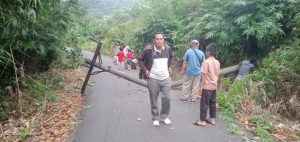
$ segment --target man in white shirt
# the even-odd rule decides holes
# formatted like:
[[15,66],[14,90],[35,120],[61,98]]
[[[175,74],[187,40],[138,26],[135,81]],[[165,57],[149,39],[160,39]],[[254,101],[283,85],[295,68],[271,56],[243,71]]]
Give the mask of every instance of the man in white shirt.
[[[160,119],[164,124],[168,125],[172,123],[168,117],[170,110],[170,100],[171,80],[170,76],[171,68],[171,63],[173,59],[173,54],[170,47],[164,43],[164,36],[160,33],[156,33],[154,36],[154,44],[147,45],[141,53],[138,58],[140,67],[143,73],[144,78],[147,79],[151,105],[151,110],[153,122],[153,126],[159,126]],[[160,92],[162,96],[161,97],[162,107],[160,113],[157,102]]]

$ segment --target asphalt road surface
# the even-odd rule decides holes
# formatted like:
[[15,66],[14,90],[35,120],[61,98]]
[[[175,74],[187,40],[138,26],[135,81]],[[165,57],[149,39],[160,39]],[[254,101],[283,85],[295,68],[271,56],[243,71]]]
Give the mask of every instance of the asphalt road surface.
[[[199,101],[196,103],[183,103],[178,100],[180,94],[180,90],[171,90],[171,111],[169,117],[172,122],[172,125],[167,125],[161,124],[160,127],[153,127],[152,124],[150,109],[150,102],[148,92],[146,88],[106,72],[91,76],[89,81],[90,85],[86,89],[85,103],[79,119],[79,122],[73,134],[70,139],[71,142],[203,142],[239,142],[243,140],[240,136],[233,135],[226,131],[227,122],[217,119],[217,125],[208,125],[204,127],[194,126],[192,122],[199,119],[200,112],[199,107]],[[104,65],[112,65],[115,69],[119,67],[112,64],[112,58],[102,56]],[[138,78],[138,70],[126,71],[128,70],[122,70],[129,74]],[[84,56],[91,58],[93,57],[93,53],[84,52]],[[94,71],[99,70],[95,68]]]

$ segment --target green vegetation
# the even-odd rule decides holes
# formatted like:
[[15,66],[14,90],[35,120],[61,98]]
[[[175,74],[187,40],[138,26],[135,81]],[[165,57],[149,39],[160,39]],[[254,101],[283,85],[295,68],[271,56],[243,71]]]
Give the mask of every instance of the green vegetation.
[[[261,68],[253,73],[251,76],[255,81],[262,81],[264,90],[258,90],[254,97],[258,101],[267,106],[271,103],[278,102],[283,98],[287,101],[296,95],[297,97],[297,91],[299,94],[300,76],[300,56],[299,58],[300,52],[300,39],[291,39],[284,44],[278,49],[274,52],[270,53],[267,58],[265,58],[262,62]],[[286,115],[294,118],[299,120],[300,116],[297,116],[297,113],[290,112],[292,113]],[[286,106],[288,110],[292,106]],[[281,113],[287,113],[282,111]]]
[[231,123],[228,125],[227,126],[226,130],[231,133],[238,135],[241,135],[241,131],[239,127],[236,125],[232,123]]
[[[237,116],[236,117],[236,113],[237,111],[240,115],[242,114],[247,120],[246,125],[250,125],[247,123],[252,123],[255,127],[254,129],[250,129],[255,135],[259,137],[261,141],[272,141],[272,139],[270,135],[273,131],[273,127],[271,123],[267,122],[263,115],[259,116],[255,114],[259,113],[261,112],[254,112],[258,109],[255,109],[255,108],[257,104],[253,104],[251,100],[255,98],[255,92],[252,92],[256,89],[253,85],[252,81],[248,82],[247,81],[241,82],[243,81],[234,82],[233,84],[227,83],[230,81],[227,79],[223,79],[222,82],[224,86],[223,91],[219,91],[217,98],[218,104],[220,108],[220,118],[230,121],[234,121]],[[238,135],[244,135],[244,134],[243,130],[236,125],[232,123],[230,123],[227,127],[227,131]],[[244,107],[243,105],[246,101],[246,105]],[[248,139],[245,135],[245,139]]]
[[255,125],[256,123],[256,127],[254,131],[256,135],[260,137],[262,142],[263,141],[269,142],[273,141],[270,136],[269,133],[271,133],[273,128],[272,124],[266,121],[266,119],[262,116],[251,116],[250,119],[250,121],[254,123]]
[[33,126],[31,123],[28,123],[25,128],[22,129],[17,132],[17,136],[23,140],[24,140],[28,137],[29,137],[31,133],[31,128],[32,130]]
[[[102,26],[102,30],[106,32],[106,37],[104,41],[104,48],[110,48],[115,43],[122,43],[134,47],[136,52],[140,49],[142,45],[152,41],[152,36],[154,32],[164,32],[166,40],[175,50],[180,52],[176,53],[177,57],[181,57],[184,49],[189,41],[194,38],[200,39],[203,47],[211,42],[216,42],[220,46],[219,53],[222,62],[228,64],[238,63],[243,58],[251,56],[264,57],[269,52],[279,47],[285,40],[291,36],[291,32],[294,27],[290,25],[293,18],[299,8],[299,3],[295,1],[285,0],[276,1],[276,2],[269,0],[245,1],[225,0],[227,1],[207,0],[192,0],[188,1],[174,0],[148,1],[137,1],[130,1],[124,6],[120,5],[117,10],[113,11],[111,15],[104,15],[100,21]],[[99,0],[99,3],[103,2]]]
[[[42,110],[44,106],[43,106],[45,102],[51,102],[56,101],[56,94],[53,92],[56,90],[65,88],[65,84],[61,82],[62,78],[57,76],[57,73],[40,73],[36,74],[32,74],[29,78],[29,76],[25,79],[26,85],[26,86],[23,91],[27,93],[22,93],[22,107],[27,108],[22,110],[22,115],[26,117],[29,117],[40,111],[44,111],[46,110]],[[17,109],[18,108],[16,102],[12,102],[17,99],[17,98],[16,94],[11,94],[15,96],[12,96],[2,95],[1,102],[0,121],[3,121],[9,118],[11,113]]]
[[[81,64],[81,60],[80,56],[81,50],[79,47],[82,40],[84,40],[83,36],[86,36],[80,26],[87,22],[80,19],[84,14],[84,11],[79,4],[78,0],[70,0],[66,1],[56,0],[15,0],[7,1],[0,1],[0,74],[0,120],[6,120],[12,111],[17,111],[17,114],[26,115],[29,113],[21,114],[28,109],[22,110],[22,107],[32,104],[38,107],[44,99],[51,100],[55,100],[55,95],[50,93],[52,88],[58,88],[63,86],[58,78],[44,76],[40,73],[48,70],[55,64],[64,62],[76,68]],[[22,96],[26,99],[22,99],[21,91],[29,91],[30,96]],[[74,48],[69,53],[66,49],[69,47]],[[20,132],[21,137],[26,133]],[[32,101],[27,101],[29,97]]]
[[[271,53],[265,58],[262,61],[259,69],[250,74],[244,82],[238,82],[231,85],[228,83],[228,79],[223,79],[222,82],[225,90],[218,93],[218,102],[221,108],[220,117],[224,119],[232,121],[236,117],[234,112],[237,112],[237,107],[239,112],[243,111],[240,103],[244,98],[251,96],[250,98],[256,102],[256,103],[275,115],[279,113],[286,118],[297,121],[300,117],[299,101],[296,100],[299,96],[300,64],[299,66],[300,45],[299,38],[296,37],[286,41],[284,44],[280,45],[280,48]],[[253,130],[254,134],[260,137],[261,141],[273,141],[270,135],[273,131],[273,127],[271,123],[265,120],[265,115],[257,116],[254,108],[254,112],[247,117],[251,123],[256,125],[255,129]],[[229,127],[228,131],[230,132],[234,131],[233,127],[227,126]],[[248,78],[254,81],[252,85],[252,81],[248,82]],[[253,105],[247,104],[253,110]]]
[[[225,119],[226,120],[233,121],[235,117],[234,115],[235,111],[236,108],[244,94],[244,90],[243,85],[241,82],[239,82],[231,85],[228,89],[229,90],[220,91],[218,92],[217,97],[218,104],[220,107],[222,111],[221,114],[221,118]],[[226,80],[222,82],[224,82],[228,81]],[[226,85],[225,83],[223,84]]]
[[23,139],[27,138],[30,134],[26,131],[22,130],[23,131],[19,131],[17,135],[18,135],[19,138]]

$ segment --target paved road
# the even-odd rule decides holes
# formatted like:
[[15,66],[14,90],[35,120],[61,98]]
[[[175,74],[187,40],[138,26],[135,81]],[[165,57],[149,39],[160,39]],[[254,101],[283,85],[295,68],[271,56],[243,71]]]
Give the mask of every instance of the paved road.
[[[197,142],[201,141],[208,142],[239,142],[243,140],[239,137],[226,132],[226,122],[219,120],[217,125],[208,125],[205,127],[197,127],[192,124],[193,121],[199,119],[199,101],[193,104],[189,103],[183,103],[178,100],[180,93],[178,90],[172,90],[171,95],[171,110],[169,118],[172,120],[173,124],[168,126],[163,124],[159,127],[153,127],[151,118],[149,97],[146,88],[137,85],[121,78],[105,72],[91,77],[89,82],[94,82],[94,86],[88,86],[87,91],[88,95],[85,96],[85,105],[80,117],[81,122],[78,125],[70,140],[72,142]],[[112,64],[112,59],[107,57],[103,57],[104,64]],[[134,76],[138,77],[138,70],[128,71],[123,70]],[[92,57],[92,53],[84,53],[84,56]]]

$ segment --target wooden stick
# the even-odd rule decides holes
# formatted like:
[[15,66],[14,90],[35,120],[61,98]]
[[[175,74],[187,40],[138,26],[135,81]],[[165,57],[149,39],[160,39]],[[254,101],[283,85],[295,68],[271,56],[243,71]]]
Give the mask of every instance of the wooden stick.
[[49,121],[55,117],[59,116],[61,114],[57,114],[52,116],[51,117],[42,123],[43,124],[47,123]]
[[16,80],[17,91],[16,92],[18,96],[19,112],[20,110],[21,117],[23,117],[22,108],[22,94],[19,92],[20,90],[18,81],[17,70],[14,57],[11,46],[10,47],[10,51],[13,64],[15,74]]

